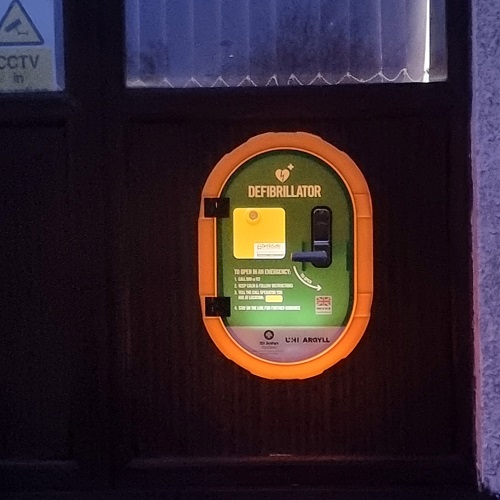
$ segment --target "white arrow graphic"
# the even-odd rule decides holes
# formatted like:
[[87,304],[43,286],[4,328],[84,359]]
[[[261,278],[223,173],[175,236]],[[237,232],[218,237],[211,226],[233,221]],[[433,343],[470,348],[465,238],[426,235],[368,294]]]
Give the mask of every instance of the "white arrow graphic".
[[295,266],[293,266],[294,271],[298,279],[305,285],[317,291],[320,291],[322,287],[319,284],[317,285],[312,284],[312,281],[303,274],[305,273],[300,274],[300,276]]

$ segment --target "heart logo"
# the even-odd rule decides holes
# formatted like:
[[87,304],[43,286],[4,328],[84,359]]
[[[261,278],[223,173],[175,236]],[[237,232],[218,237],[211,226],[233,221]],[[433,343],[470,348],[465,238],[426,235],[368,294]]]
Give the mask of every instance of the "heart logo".
[[283,183],[284,182],[288,179],[290,175],[290,171],[287,169],[278,169],[275,171],[275,175],[278,180]]

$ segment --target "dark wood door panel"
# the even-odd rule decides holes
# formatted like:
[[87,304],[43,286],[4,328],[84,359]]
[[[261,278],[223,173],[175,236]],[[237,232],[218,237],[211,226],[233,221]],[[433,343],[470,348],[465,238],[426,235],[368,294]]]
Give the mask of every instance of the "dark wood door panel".
[[[413,116],[408,117],[337,121],[269,122],[135,123],[128,130],[127,204],[128,236],[128,299],[121,304],[130,320],[128,397],[133,425],[131,438],[136,457],[180,456],[258,456],[281,455],[305,456],[358,455],[449,455],[455,452],[452,384],[453,362],[450,322],[449,233],[447,186],[447,118]],[[305,130],[322,136],[351,155],[364,172],[372,191],[375,222],[375,294],[372,319],[365,337],[350,357],[318,377],[303,381],[270,381],[256,378],[228,361],[214,348],[202,324],[197,291],[197,221],[201,189],[209,172],[221,156],[255,134],[272,130]]]
[[71,336],[73,284],[70,261],[71,231],[69,204],[66,137],[64,128],[55,126],[33,126],[29,127],[4,127],[0,134],[0,148],[2,152],[0,197],[1,201],[1,241],[2,255],[0,259],[2,328],[0,356],[1,403],[0,410],[0,456],[4,459],[67,459],[71,453],[70,429],[71,425],[71,364],[72,340]]
[[[98,458],[103,455],[105,422],[98,380],[105,380],[104,372],[97,376],[98,363],[105,355],[102,346],[106,338],[97,343],[101,309],[105,307],[104,281],[102,277],[102,242],[99,238],[99,205],[91,202],[99,191],[92,182],[95,178],[69,154],[72,142],[68,124],[60,120],[46,125],[32,117],[29,124],[3,126],[0,132],[0,148],[2,152],[0,196],[0,490],[52,490],[94,486],[104,473],[102,468],[98,470]],[[94,474],[92,478],[85,474],[92,470]]]
[[102,369],[107,359],[103,312],[106,308],[104,269],[104,241],[102,237],[101,187],[96,180],[96,167],[89,168],[82,159],[74,143],[74,130],[72,120],[31,118],[21,125],[14,122],[1,128],[0,201],[0,490],[28,490],[65,489],[94,486],[108,473],[100,461],[107,451],[106,390],[107,373]]

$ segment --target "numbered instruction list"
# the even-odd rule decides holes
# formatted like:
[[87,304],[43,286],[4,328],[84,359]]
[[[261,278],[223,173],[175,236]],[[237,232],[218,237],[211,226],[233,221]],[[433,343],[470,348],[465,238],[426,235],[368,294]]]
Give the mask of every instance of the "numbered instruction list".
[[236,268],[234,271],[234,294],[236,301],[236,308],[240,311],[300,311],[301,305],[292,305],[286,304],[286,294],[287,290],[294,289],[294,284],[291,279],[292,273],[290,268],[278,268],[274,269],[262,268],[255,268],[251,269],[241,268]]

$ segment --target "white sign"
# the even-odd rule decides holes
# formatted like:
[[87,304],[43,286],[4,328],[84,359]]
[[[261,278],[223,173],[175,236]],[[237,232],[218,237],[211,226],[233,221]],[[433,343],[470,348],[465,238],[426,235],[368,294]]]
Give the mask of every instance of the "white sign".
[[55,45],[54,0],[0,0],[0,91],[18,92],[52,90],[57,90],[54,59]]

